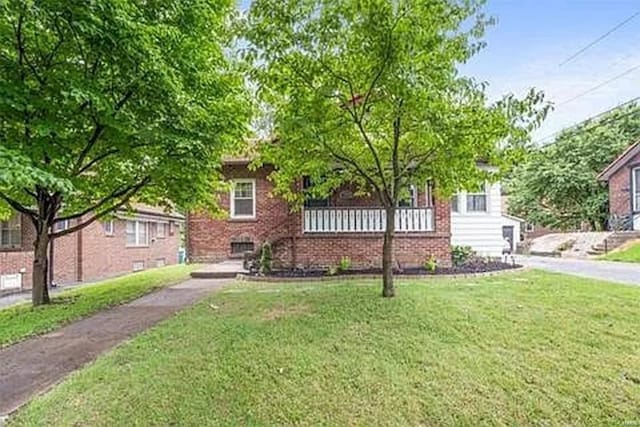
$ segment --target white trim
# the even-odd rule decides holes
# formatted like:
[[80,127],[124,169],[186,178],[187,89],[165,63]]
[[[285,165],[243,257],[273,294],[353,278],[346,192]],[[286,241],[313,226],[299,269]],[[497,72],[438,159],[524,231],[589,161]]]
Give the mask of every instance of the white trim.
[[[231,219],[256,219],[256,179],[243,178],[241,179],[232,179],[233,186],[230,192],[230,210],[229,214]],[[235,215],[235,185],[239,183],[252,183],[252,209],[253,213],[250,215]]]
[[[149,230],[150,232],[149,222],[145,221],[127,220],[127,222],[125,225],[125,243],[126,247],[130,248],[139,247],[149,247]],[[134,228],[133,233],[135,237],[135,243],[132,244],[128,242],[128,238],[130,234],[128,228],[129,223],[134,224]],[[146,230],[145,235],[145,240],[141,242],[140,229],[140,224],[143,224]]]
[[[115,232],[115,221],[112,219],[105,221],[102,222],[103,230],[106,236],[114,236]],[[106,226],[108,223],[108,231]]]
[[640,195],[640,189],[636,188],[637,187],[636,182],[637,184],[636,174],[640,174],[640,167],[634,167],[631,172],[631,179],[632,183],[631,184],[632,192],[631,196],[632,198],[632,202],[633,212],[637,212],[640,211],[640,207],[637,202]]

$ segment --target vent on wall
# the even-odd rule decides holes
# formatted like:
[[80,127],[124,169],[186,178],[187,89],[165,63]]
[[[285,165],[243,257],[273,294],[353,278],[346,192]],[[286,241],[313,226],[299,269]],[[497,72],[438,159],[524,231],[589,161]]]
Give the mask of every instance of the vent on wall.
[[18,273],[14,274],[2,275],[0,277],[0,290],[21,289],[22,285],[22,275]]
[[144,270],[144,263],[143,261],[133,262],[133,271],[139,271]]
[[166,263],[164,258],[158,258],[160,259],[156,259],[156,267],[163,267],[167,264]]

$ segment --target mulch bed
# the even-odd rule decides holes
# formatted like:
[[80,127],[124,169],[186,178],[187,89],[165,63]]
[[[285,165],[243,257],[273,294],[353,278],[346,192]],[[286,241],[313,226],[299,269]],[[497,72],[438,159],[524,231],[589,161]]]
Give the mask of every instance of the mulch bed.
[[[520,268],[521,266],[517,264],[506,263],[498,261],[486,261],[484,262],[471,262],[461,266],[445,267],[439,267],[433,272],[421,267],[417,268],[409,268],[401,270],[394,269],[394,275],[402,276],[447,275],[458,275],[484,273]],[[351,276],[356,275],[382,275],[382,269],[378,268],[370,268],[368,269],[351,269],[331,275],[326,269],[310,269],[276,270],[266,275],[255,273],[249,273],[253,276],[258,276],[290,278]]]

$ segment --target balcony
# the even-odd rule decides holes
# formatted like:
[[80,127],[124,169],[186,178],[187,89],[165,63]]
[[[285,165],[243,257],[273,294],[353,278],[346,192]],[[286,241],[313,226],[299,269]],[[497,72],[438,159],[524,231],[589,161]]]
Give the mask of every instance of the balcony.
[[[370,208],[331,207],[327,208],[306,208],[303,212],[303,232],[308,233],[379,233],[385,231],[386,213],[383,208]],[[397,208],[395,218],[395,232],[429,232],[434,231],[433,208]]]

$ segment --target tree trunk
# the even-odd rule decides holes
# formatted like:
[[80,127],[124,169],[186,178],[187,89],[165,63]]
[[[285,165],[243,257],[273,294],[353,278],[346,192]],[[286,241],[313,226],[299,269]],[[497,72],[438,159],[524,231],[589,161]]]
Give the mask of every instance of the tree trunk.
[[395,207],[385,208],[386,214],[386,223],[383,247],[383,289],[382,296],[385,297],[395,297],[395,290],[393,280],[393,240],[395,225]]
[[48,249],[50,241],[48,226],[42,223],[37,229],[36,239],[34,243],[33,276],[32,274],[32,304],[36,306],[50,303],[48,289]]

